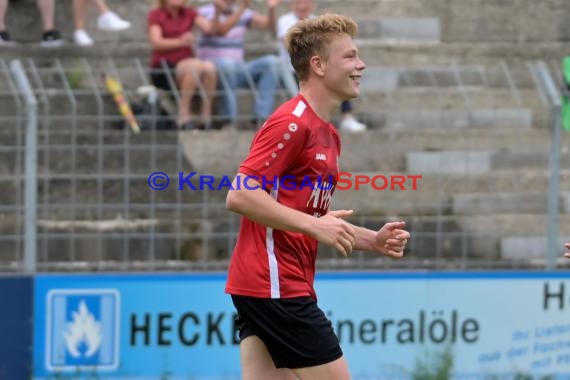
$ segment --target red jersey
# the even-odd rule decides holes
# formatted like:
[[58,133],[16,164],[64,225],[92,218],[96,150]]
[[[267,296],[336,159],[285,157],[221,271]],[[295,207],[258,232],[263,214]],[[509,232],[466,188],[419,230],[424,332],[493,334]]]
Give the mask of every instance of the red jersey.
[[[148,28],[152,25],[158,25],[161,29],[163,38],[177,38],[187,32],[191,32],[196,18],[199,14],[191,7],[183,7],[175,17],[164,8],[159,7],[150,11],[147,18]],[[182,60],[187,58],[191,58],[195,56],[194,52],[191,46],[181,47],[169,50],[152,50],[151,67],[154,68],[160,67],[160,63],[163,59],[170,64],[175,65]]]
[[[249,154],[239,168],[240,173],[256,178],[278,203],[319,218],[328,212],[338,173],[338,159],[340,152],[340,138],[335,128],[317,116],[302,95],[297,95],[276,110],[254,137]],[[318,244],[316,240],[302,233],[276,230],[242,217],[238,240],[231,259],[226,291],[231,294],[265,298],[288,298],[302,296],[316,297],[313,285]]]

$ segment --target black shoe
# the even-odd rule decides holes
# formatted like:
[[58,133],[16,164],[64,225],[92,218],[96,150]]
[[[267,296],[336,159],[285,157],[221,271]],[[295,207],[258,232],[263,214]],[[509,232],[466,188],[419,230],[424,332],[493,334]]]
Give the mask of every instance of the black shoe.
[[58,30],[51,30],[43,33],[41,44],[42,47],[55,47],[62,46],[64,43]]
[[193,121],[188,121],[183,123],[178,126],[178,129],[181,130],[185,131],[194,130],[198,129],[199,125]]
[[11,38],[9,32],[5,30],[6,31],[0,31],[0,46],[15,46],[16,44]]

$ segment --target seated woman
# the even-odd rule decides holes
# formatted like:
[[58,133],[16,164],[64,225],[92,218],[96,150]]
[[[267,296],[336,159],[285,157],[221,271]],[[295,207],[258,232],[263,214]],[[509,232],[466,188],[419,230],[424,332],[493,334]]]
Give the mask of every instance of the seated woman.
[[[207,95],[201,106],[202,125],[207,129],[211,123],[213,98],[217,84],[217,74],[215,65],[211,62],[196,59],[193,48],[194,40],[193,28],[196,26],[203,33],[207,35],[215,35],[224,34],[240,19],[237,17],[229,18],[220,23],[218,17],[208,20],[198,14],[194,8],[186,5],[186,0],[156,0],[157,6],[148,13],[148,27],[149,39],[152,46],[151,71],[151,80],[154,86],[167,90],[171,90],[169,78],[171,74],[181,92],[177,122],[180,129],[191,129],[200,125],[191,119],[191,104],[192,98],[200,80]],[[242,0],[242,7],[248,7],[250,0]],[[166,72],[162,69],[166,66],[170,72]]]

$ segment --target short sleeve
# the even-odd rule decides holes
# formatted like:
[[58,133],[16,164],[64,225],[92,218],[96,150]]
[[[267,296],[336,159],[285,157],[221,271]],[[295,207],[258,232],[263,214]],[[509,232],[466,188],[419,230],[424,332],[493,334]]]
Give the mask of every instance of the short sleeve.
[[260,181],[264,178],[270,180],[280,177],[289,173],[296,160],[306,147],[309,131],[308,127],[301,124],[300,119],[293,115],[286,115],[274,120],[270,119],[257,134],[252,143],[250,151],[248,155],[241,165],[239,171],[244,174],[257,177]]
[[147,19],[147,28],[150,29],[150,26],[158,24],[160,27],[160,11],[158,8],[154,8],[156,9],[152,9],[148,14]]
[[286,35],[288,31],[291,27],[295,25],[294,19],[288,14],[282,16],[278,19],[277,28],[277,35],[278,39],[282,40]]
[[248,8],[249,9],[246,9],[241,17],[240,22],[244,22],[247,26],[248,28],[251,27],[251,23],[254,15],[254,11],[252,9]]
[[195,21],[199,14],[198,14],[197,10],[191,7],[187,7],[186,10],[188,19],[191,21],[192,25],[196,22]]

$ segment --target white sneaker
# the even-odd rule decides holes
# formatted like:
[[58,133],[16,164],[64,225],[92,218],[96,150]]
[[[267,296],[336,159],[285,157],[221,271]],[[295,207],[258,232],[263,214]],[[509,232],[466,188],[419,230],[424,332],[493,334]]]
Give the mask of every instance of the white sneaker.
[[121,31],[130,28],[131,23],[127,21],[120,18],[116,13],[109,11],[99,16],[98,21],[98,28],[105,31]]
[[352,116],[346,116],[340,123],[340,130],[344,132],[362,132],[366,130],[367,129],[366,125],[358,121]]
[[79,46],[92,46],[94,43],[93,39],[91,38],[85,30],[75,30],[73,37],[74,39],[75,44]]

